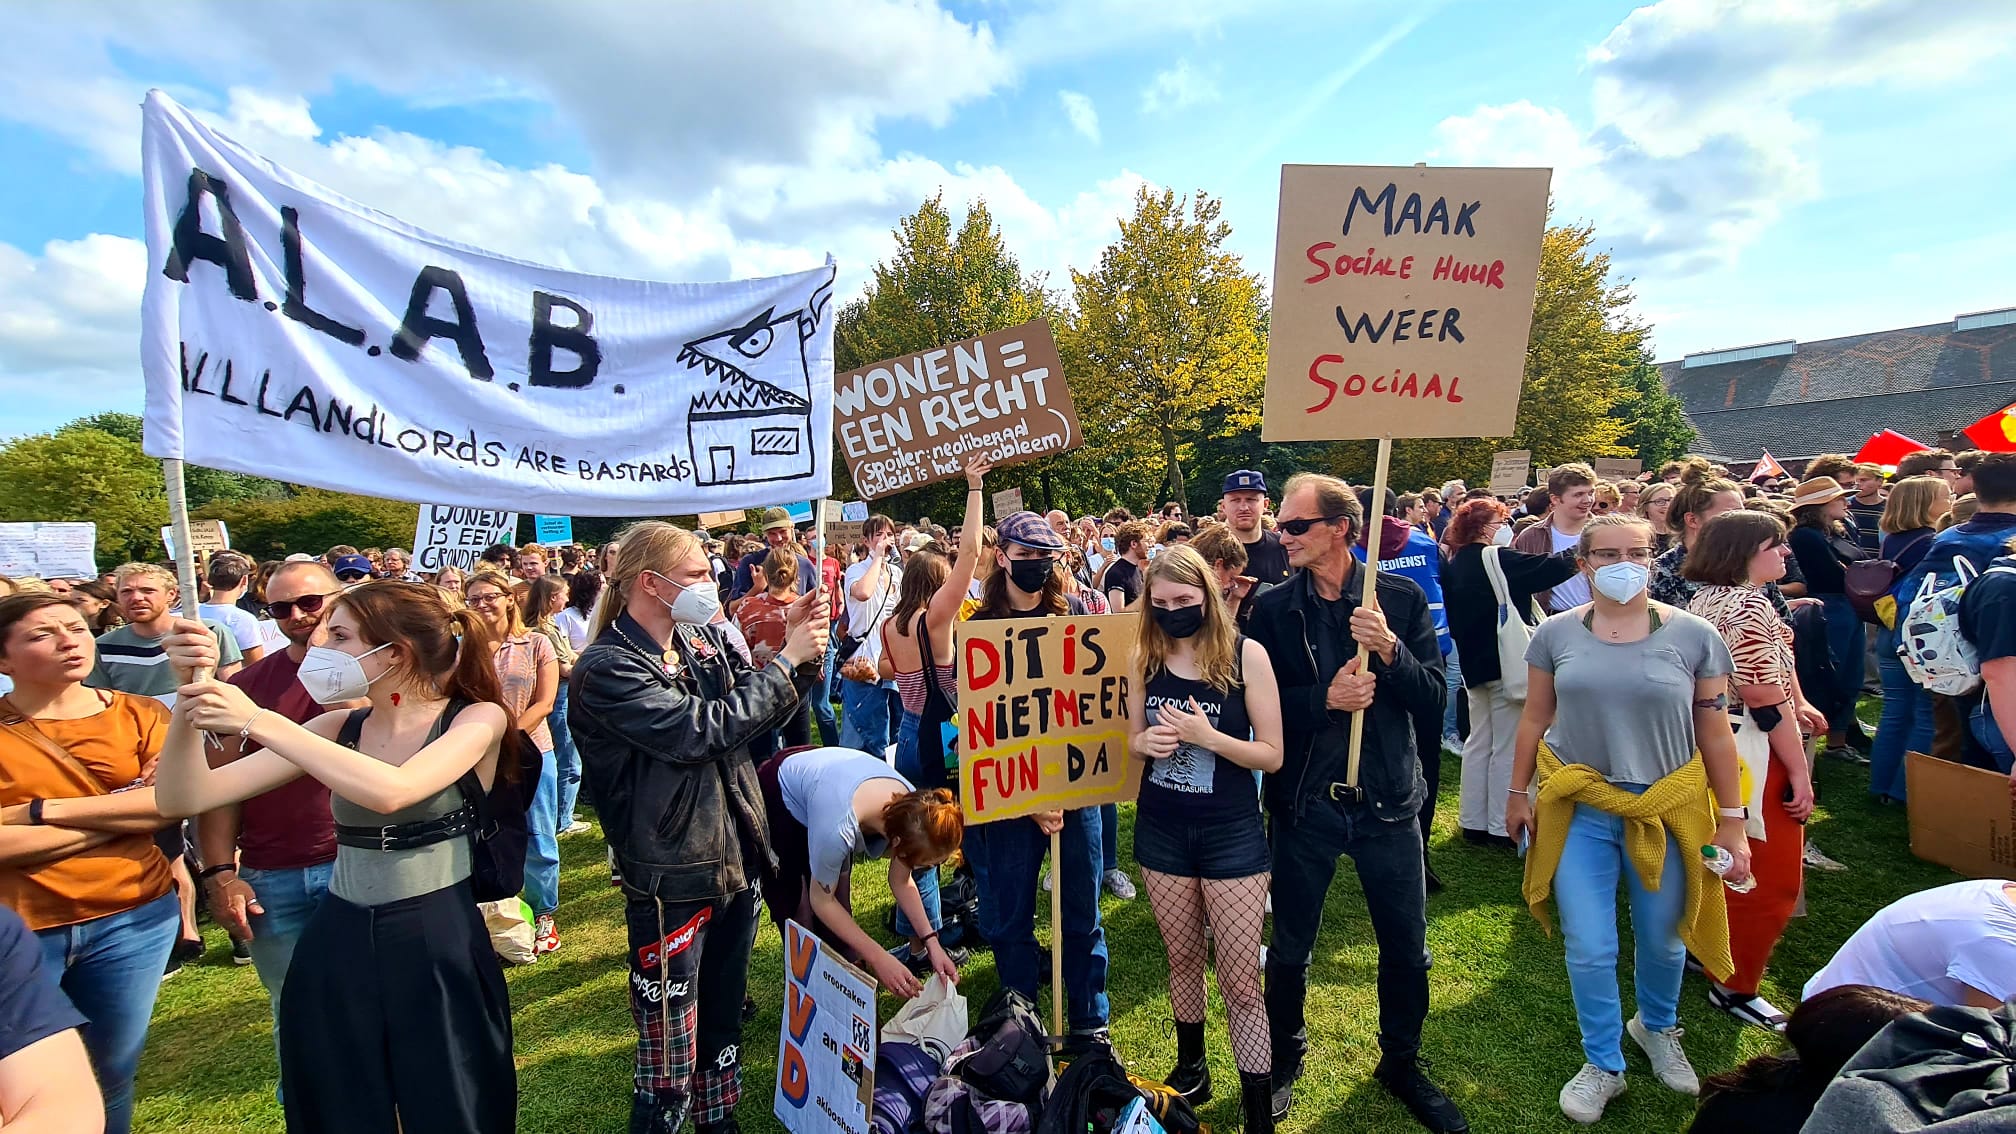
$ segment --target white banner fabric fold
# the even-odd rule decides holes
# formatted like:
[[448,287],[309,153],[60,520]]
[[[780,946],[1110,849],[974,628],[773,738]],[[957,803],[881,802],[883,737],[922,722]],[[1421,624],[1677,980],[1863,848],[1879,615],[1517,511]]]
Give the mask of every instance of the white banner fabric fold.
[[767,279],[708,284],[657,283],[594,276],[521,262],[444,239],[357,204],[240,147],[155,90],[144,103],[144,187],[149,264],[143,309],[142,360],[147,389],[144,446],[148,454],[326,488],[422,503],[443,502],[575,516],[630,516],[750,508],[831,494],[833,266]]

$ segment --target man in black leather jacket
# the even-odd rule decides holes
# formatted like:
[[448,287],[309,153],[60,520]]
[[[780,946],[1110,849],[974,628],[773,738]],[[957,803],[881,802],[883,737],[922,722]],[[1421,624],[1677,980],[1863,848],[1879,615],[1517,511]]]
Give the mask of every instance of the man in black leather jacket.
[[824,591],[816,589],[792,606],[785,645],[773,662],[752,670],[711,623],[719,611],[719,592],[699,540],[669,524],[648,520],[625,529],[605,600],[615,612],[577,661],[571,678],[569,726],[582,755],[584,775],[624,887],[630,951],[630,1002],[638,1034],[631,1134],[676,1134],[690,1111],[701,1134],[736,1131],[742,1008],[758,912],[756,884],[774,862],[750,740],[788,717],[817,680],[829,628]]
[[[1266,1000],[1273,1037],[1276,1115],[1286,1115],[1308,1046],[1304,1012],[1310,963],[1324,903],[1341,855],[1353,858],[1379,945],[1380,1061],[1375,1075],[1429,1130],[1467,1131],[1461,1111],[1425,1076],[1418,1063],[1421,1029],[1429,1007],[1425,877],[1421,830],[1415,819],[1427,793],[1415,749],[1413,716],[1440,709],[1446,696],[1442,659],[1425,597],[1415,582],[1386,572],[1377,575],[1374,607],[1361,606],[1363,568],[1352,556],[1350,544],[1364,533],[1363,510],[1348,486],[1332,477],[1301,473],[1287,483],[1278,515],[1283,546],[1298,573],[1260,597],[1246,632],[1267,649],[1279,681],[1284,723],[1284,763],[1264,781],[1273,851],[1273,935],[1267,958]],[[1367,712],[1358,782],[1350,785],[1347,769],[1351,716]],[[1366,672],[1359,672],[1359,645],[1371,650]]]

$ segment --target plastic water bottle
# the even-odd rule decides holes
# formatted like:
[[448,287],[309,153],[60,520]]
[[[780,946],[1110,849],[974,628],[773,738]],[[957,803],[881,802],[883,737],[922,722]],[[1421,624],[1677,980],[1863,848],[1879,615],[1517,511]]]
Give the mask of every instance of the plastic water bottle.
[[1713,844],[1706,844],[1701,847],[1701,852],[1706,868],[1719,877],[1724,877],[1724,884],[1732,891],[1738,893],[1747,893],[1753,890],[1756,884],[1754,875],[1739,884],[1726,880],[1726,874],[1734,865],[1733,856],[1725,849]]

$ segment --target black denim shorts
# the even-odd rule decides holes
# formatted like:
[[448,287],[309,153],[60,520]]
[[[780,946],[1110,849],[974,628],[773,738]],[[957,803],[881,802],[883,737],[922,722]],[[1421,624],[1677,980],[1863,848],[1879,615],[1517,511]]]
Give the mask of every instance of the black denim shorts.
[[1231,880],[1267,873],[1270,869],[1270,852],[1264,831],[1261,812],[1257,809],[1236,818],[1196,822],[1166,818],[1145,809],[1138,811],[1133,829],[1135,859],[1142,868],[1166,874],[1212,880]]

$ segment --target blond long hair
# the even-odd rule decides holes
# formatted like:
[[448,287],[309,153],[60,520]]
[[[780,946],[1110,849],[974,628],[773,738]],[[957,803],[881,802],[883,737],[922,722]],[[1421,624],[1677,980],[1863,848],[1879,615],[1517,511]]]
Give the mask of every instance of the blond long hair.
[[1152,588],[1158,581],[1199,588],[1204,594],[1204,618],[1199,632],[1188,640],[1202,682],[1224,692],[1239,683],[1236,625],[1218,589],[1216,577],[1201,555],[1187,544],[1165,547],[1144,572],[1136,657],[1144,681],[1165,669],[1168,656],[1178,647],[1153,619]]
[[690,532],[664,521],[643,520],[625,527],[613,538],[618,548],[609,572],[591,638],[599,638],[627,607],[634,582],[647,571],[666,572],[675,564],[702,550],[699,540]]

